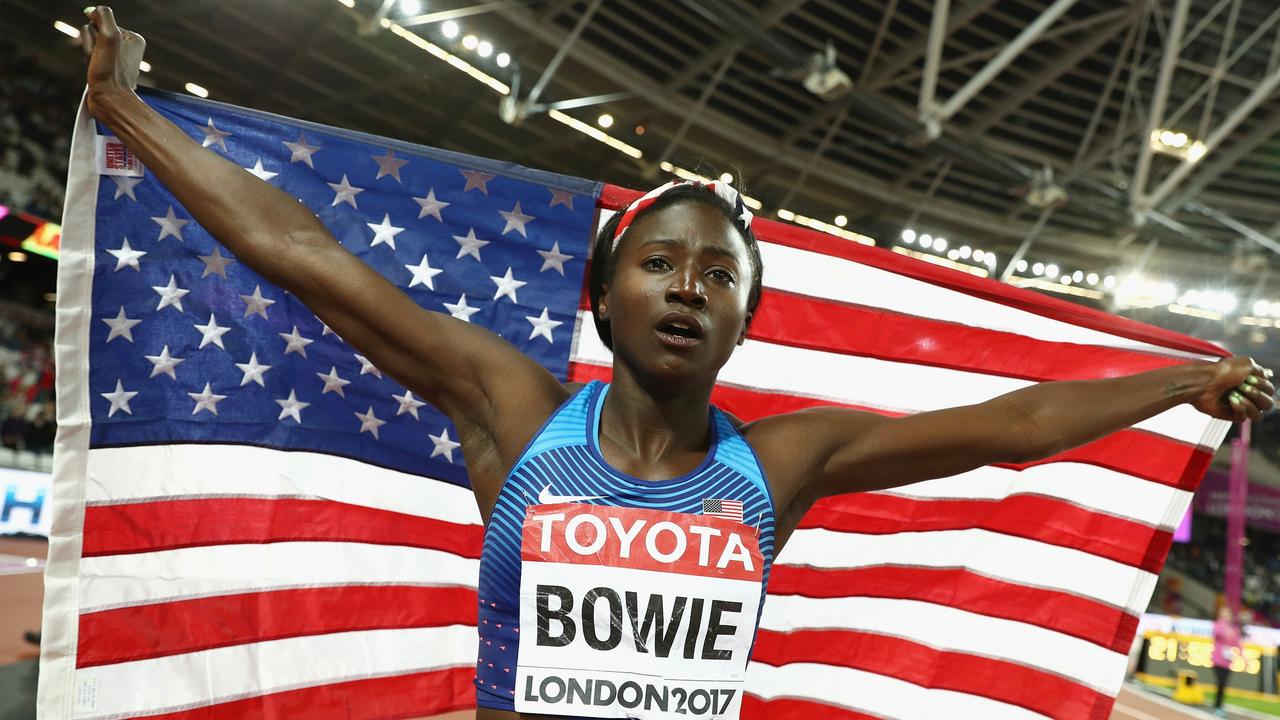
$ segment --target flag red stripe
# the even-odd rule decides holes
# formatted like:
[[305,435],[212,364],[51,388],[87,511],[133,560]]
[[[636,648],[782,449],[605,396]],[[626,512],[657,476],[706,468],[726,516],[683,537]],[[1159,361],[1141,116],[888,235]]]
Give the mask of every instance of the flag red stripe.
[[[995,466],[1012,469],[1021,469],[1054,462],[1075,462],[1091,464],[1154,482],[1187,490],[1194,490],[1212,460],[1212,453],[1171,439],[1141,430],[1126,429],[1093,442],[1038,461],[1021,464],[999,464]],[[713,403],[746,422],[768,416],[814,407],[837,406],[889,416],[901,416],[876,408],[870,408],[818,398],[812,398],[718,384],[712,394]],[[569,363],[569,381],[611,380],[611,368],[586,363]]]
[[805,515],[798,527],[871,534],[971,529],[982,529],[1078,550],[1158,574],[1172,540],[1172,533],[1131,520],[1093,511],[1061,500],[1041,495],[1013,495],[999,499],[923,499],[871,493],[829,497],[818,501]]
[[787,698],[767,701],[749,693],[744,693],[741,717],[745,720],[812,720],[819,718],[826,720],[883,720],[877,716],[868,715],[843,708],[839,708],[817,702]]
[[815,663],[852,668],[902,680],[922,687],[967,693],[1018,706],[1052,717],[1067,718],[1091,717],[1098,708],[1112,702],[1109,696],[1067,678],[1014,662],[960,652],[941,650],[909,640],[873,633],[844,630],[806,630],[784,633],[761,630],[757,636],[753,657],[758,662],[779,666],[791,663]]
[[783,565],[774,565],[768,587],[769,595],[796,595],[813,598],[869,597],[924,601],[986,616],[1028,623],[1088,641],[1116,652],[1127,653],[1138,622],[1137,616],[1110,605],[1061,591],[1025,586],[985,576],[964,568],[938,568],[895,566],[877,566],[842,569],[824,569]]
[[339,586],[255,592],[166,602],[85,613],[80,616],[76,667],[90,667],[195,652],[214,648],[295,637],[364,630],[476,625],[477,601],[475,589],[456,587],[382,586]]
[[306,541],[352,542],[436,549],[469,558],[479,558],[484,528],[333,501],[290,498],[199,498],[166,500],[86,507],[83,557],[155,551],[208,545]]
[[1037,340],[1012,333],[990,330],[774,290],[766,290],[748,332],[753,339],[781,345],[1039,381],[1085,379],[1122,376],[1175,365],[1185,362],[1169,357],[1098,346]]
[[[1020,309],[1063,322],[1142,342],[1191,353],[1223,357],[1231,354],[1208,342],[1028,290],[920,261],[877,247],[869,247],[824,233],[764,218],[753,220],[753,230],[761,240],[848,260],[933,284],[1006,306]],[[642,193],[606,183],[597,202],[598,208],[621,209]]]
[[157,715],[148,715],[146,720],[267,720],[304,717],[310,720],[349,720],[353,718],[402,718],[441,714],[475,707],[474,668],[463,667],[321,685],[267,694],[218,704]]

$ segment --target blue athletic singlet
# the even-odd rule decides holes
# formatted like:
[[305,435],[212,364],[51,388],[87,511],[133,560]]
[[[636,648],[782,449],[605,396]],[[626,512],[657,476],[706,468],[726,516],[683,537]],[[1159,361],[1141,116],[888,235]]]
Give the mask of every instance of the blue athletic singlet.
[[762,468],[754,452],[724,413],[711,407],[712,444],[700,466],[687,475],[664,481],[644,481],[614,469],[603,458],[598,444],[600,415],[609,386],[595,380],[582,388],[545,421],[503,484],[485,534],[479,580],[477,703],[480,707],[582,717],[651,718],[736,718],[741,702],[742,680],[758,622],[774,551],[775,510]]

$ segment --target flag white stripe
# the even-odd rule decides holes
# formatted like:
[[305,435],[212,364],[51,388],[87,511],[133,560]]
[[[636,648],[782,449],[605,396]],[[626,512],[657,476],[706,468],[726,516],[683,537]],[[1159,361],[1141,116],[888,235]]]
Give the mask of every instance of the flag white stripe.
[[1167,529],[1182,518],[1167,518],[1169,508],[1186,504],[1192,496],[1190,492],[1093,465],[1068,462],[1056,462],[1016,470],[988,466],[954,476],[921,482],[878,493],[920,499],[994,500],[1018,494],[1033,494],[1057,498],[1091,510]]
[[1031,624],[982,615],[943,605],[919,601],[861,597],[839,598],[810,598],[798,596],[774,596],[765,604],[760,628],[783,632],[808,629],[834,629],[862,631],[902,638],[941,650],[958,652],[1005,660],[1049,671],[1109,694],[1118,692],[1128,657],[1084,640]]
[[474,626],[443,627],[349,632],[274,640],[77,670],[76,686],[96,685],[96,705],[91,713],[77,714],[78,720],[88,720],[200,707],[285,690],[376,677],[455,667],[474,667],[477,636]]
[[302,496],[331,500],[463,524],[481,524],[473,491],[450,483],[369,465],[352,459],[320,453],[234,445],[178,444],[174,445],[103,448],[89,450],[89,473],[84,501],[89,504],[137,501],[155,498],[176,499],[205,496]]
[[[759,389],[908,413],[930,411],[984,402],[997,396],[1037,384],[1032,381],[995,375],[800,348],[750,340],[735,352],[719,374],[719,381]],[[1205,443],[1208,430],[1205,416],[1188,405],[1181,405],[1133,426],[1196,446]],[[573,360],[601,365],[611,363],[612,355],[594,332],[582,332],[574,351]],[[579,322],[589,322],[589,312],[579,311]]]
[[810,663],[795,663],[777,667],[751,661],[748,668],[746,685],[749,693],[765,700],[789,698],[808,700],[899,720],[936,720],[940,718],[981,718],[985,720],[1047,720],[1046,716],[1013,705],[971,694],[922,687],[902,680],[853,669]]
[[1081,551],[978,529],[914,532],[880,535],[838,532],[821,529],[802,529],[794,533],[776,562],[781,565],[795,565],[822,568],[853,568],[886,565],[925,567],[964,567],[984,575],[1016,584],[1060,590],[1099,601],[1134,613],[1144,609],[1157,578],[1153,574]]
[[432,549],[339,542],[285,542],[279,543],[207,546],[81,559],[81,612],[189,597],[221,595],[296,587],[327,586],[356,583],[477,586],[479,561]]

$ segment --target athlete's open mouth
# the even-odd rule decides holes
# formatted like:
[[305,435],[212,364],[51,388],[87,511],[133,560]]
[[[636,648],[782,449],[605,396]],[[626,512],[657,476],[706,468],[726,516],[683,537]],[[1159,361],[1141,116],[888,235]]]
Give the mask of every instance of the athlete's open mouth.
[[686,346],[695,344],[703,338],[703,331],[700,323],[691,316],[680,313],[669,313],[661,319],[657,327],[660,338],[669,345]]

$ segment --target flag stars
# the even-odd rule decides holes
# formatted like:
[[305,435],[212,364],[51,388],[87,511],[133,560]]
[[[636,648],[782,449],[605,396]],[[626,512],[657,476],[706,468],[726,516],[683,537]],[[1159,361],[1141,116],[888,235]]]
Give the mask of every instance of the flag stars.
[[501,234],[505,234],[513,230],[518,232],[523,237],[527,237],[526,225],[537,218],[523,213],[519,202],[516,202],[511,211],[499,211],[499,214],[507,221]]
[[471,322],[470,317],[481,310],[480,308],[470,307],[466,301],[466,295],[462,294],[457,303],[443,303],[444,307],[448,310],[453,317],[466,322]]
[[215,246],[211,254],[198,256],[204,265],[201,277],[202,279],[212,274],[216,274],[226,280],[227,278],[226,267],[235,261],[233,258],[221,255],[219,247]]
[[455,259],[460,259],[468,255],[474,257],[477,261],[481,261],[480,249],[490,243],[489,241],[478,239],[475,234],[474,228],[469,228],[466,236],[453,236],[453,239],[461,246]]
[[526,318],[531,324],[533,328],[528,339],[530,340],[540,336],[544,338],[549,344],[553,344],[552,330],[563,324],[563,321],[557,321],[549,319],[549,311],[545,306],[540,316],[526,316]]
[[227,395],[216,394],[211,391],[211,382],[206,382],[203,391],[199,393],[187,393],[190,398],[196,402],[191,415],[195,415],[204,410],[206,410],[215,416],[218,415],[217,407],[217,403],[222,400],[226,399]]
[[240,385],[242,387],[250,382],[255,382],[260,386],[265,388],[264,373],[273,366],[261,364],[257,361],[256,352],[251,354],[251,357],[248,363],[236,363],[236,367],[242,371],[243,375]]
[[114,175],[110,176],[116,186],[113,200],[119,200],[123,195],[136,202],[135,187],[145,179],[141,177],[135,177]]
[[130,245],[127,238],[123,238],[121,247],[117,249],[107,249],[107,252],[116,257],[117,261],[113,272],[117,272],[125,267],[130,267],[136,271],[140,271],[139,259],[148,252],[133,249]]
[[290,163],[303,162],[309,167],[314,169],[313,161],[311,156],[320,149],[321,146],[308,144],[304,132],[300,131],[297,141],[294,142],[282,141],[282,143],[291,153]]
[[411,414],[416,419],[420,419],[418,409],[427,404],[413,397],[411,391],[406,390],[403,396],[393,395],[391,396],[398,402],[399,406],[396,413],[397,416],[407,413]]
[[371,405],[364,414],[357,412],[353,413],[361,420],[360,433],[369,432],[375,439],[379,439],[379,432],[378,428],[387,422],[376,418]]
[[552,196],[549,207],[554,207],[558,205],[566,206],[570,211],[574,211],[574,202],[575,195],[567,191],[555,189],[550,189]]
[[483,194],[488,195],[487,182],[493,180],[495,175],[475,170],[460,170],[459,171],[466,179],[466,183],[463,191],[464,193],[477,188]]
[[490,278],[498,287],[492,300],[497,300],[504,296],[509,297],[513,303],[518,302],[516,291],[528,283],[514,278],[512,268],[509,266],[504,276],[490,276]]
[[553,269],[563,276],[565,275],[564,263],[573,259],[574,256],[562,253],[559,247],[558,240],[553,245],[552,249],[548,251],[540,250],[535,251],[543,258],[543,263],[539,272],[543,272],[548,270]]
[[344,387],[352,382],[339,377],[336,371],[336,366],[332,366],[329,374],[319,373],[315,375],[324,382],[324,387],[322,391],[322,395],[326,393],[333,392],[339,396],[345,398],[345,394]]
[[460,443],[454,441],[449,437],[448,428],[444,428],[439,436],[428,435],[434,446],[433,450],[430,456],[432,458],[443,455],[447,458],[448,462],[453,463],[453,451],[460,447]]
[[332,190],[336,193],[330,207],[343,203],[347,203],[353,208],[358,209],[356,196],[364,191],[364,189],[351,186],[349,182],[346,174],[343,174],[341,182],[337,184],[331,183],[327,183]]
[[218,129],[210,116],[205,127],[200,129],[204,136],[201,146],[206,148],[215,145],[224,153],[228,151],[225,141],[226,138],[232,135],[231,132]]
[[354,354],[354,356],[361,365],[360,375],[371,374],[380,379],[383,378],[381,371],[370,362],[365,356],[358,354]]
[[412,278],[409,285],[410,289],[420,284],[424,285],[429,289],[434,290],[433,278],[443,271],[440,269],[432,268],[429,264],[428,257],[425,253],[417,266],[407,264],[403,266],[412,273]]
[[208,323],[204,325],[196,324],[192,326],[202,334],[202,338],[200,343],[198,349],[202,349],[211,343],[224,350],[222,336],[228,332],[232,328],[217,325],[215,315],[211,313]]
[[380,244],[386,243],[392,250],[396,250],[395,240],[395,236],[404,230],[404,228],[393,226],[389,220],[389,214],[384,214],[384,218],[380,224],[366,223],[367,227],[376,234],[371,242],[370,247],[375,247]]
[[296,423],[301,424],[301,411],[311,404],[298,400],[296,396],[296,391],[291,389],[288,398],[273,400],[282,408],[278,416],[278,420],[283,420],[287,417],[292,417]]
[[259,156],[252,168],[245,168],[249,173],[264,181],[268,181],[277,176],[278,173],[269,171],[264,168],[261,158]]
[[153,378],[162,374],[167,375],[172,379],[177,380],[175,370],[177,365],[181,364],[185,359],[172,356],[166,343],[159,355],[149,355],[144,357],[153,364],[153,369],[149,377]]
[[286,342],[286,347],[284,354],[296,353],[301,355],[304,359],[307,358],[306,350],[306,346],[314,342],[314,340],[304,338],[300,334],[296,325],[294,325],[290,333],[278,333],[279,337]]
[[189,293],[189,290],[177,287],[175,276],[171,274],[168,284],[165,286],[152,286],[153,290],[160,295],[160,299],[156,309],[158,311],[169,306],[175,307],[180,312],[184,312],[182,304],[182,298]]
[[240,295],[241,300],[246,303],[246,308],[242,317],[247,317],[252,314],[260,315],[264,320],[267,319],[267,308],[272,305],[277,301],[265,298],[261,293],[260,285],[256,285],[253,295]]
[[132,328],[141,323],[141,319],[131,319],[126,316],[123,306],[120,306],[118,314],[115,318],[103,318],[102,321],[107,324],[110,329],[106,342],[108,343],[117,337],[123,337],[130,342],[134,342],[132,335]]
[[177,218],[173,206],[170,205],[165,216],[162,217],[154,216],[150,218],[160,226],[160,233],[157,241],[161,241],[170,236],[176,237],[180,242],[184,240],[182,232],[184,226],[190,222],[190,220]]
[[139,394],[137,391],[127,391],[123,388],[121,380],[118,379],[114,391],[99,394],[110,402],[110,407],[108,413],[108,417],[112,417],[116,412],[122,410],[127,414],[132,414],[129,404],[132,399]]
[[398,182],[402,182],[399,172],[400,168],[410,162],[406,159],[400,159],[395,157],[394,153],[391,149],[387,149],[386,154],[382,156],[371,156],[373,160],[377,163],[379,169],[375,179],[376,180],[388,175],[392,176]]
[[435,195],[433,186],[425,197],[413,197],[413,200],[419,204],[420,208],[418,219],[422,219],[428,216],[434,217],[437,221],[444,222],[440,211],[452,204],[450,203],[438,200]]

